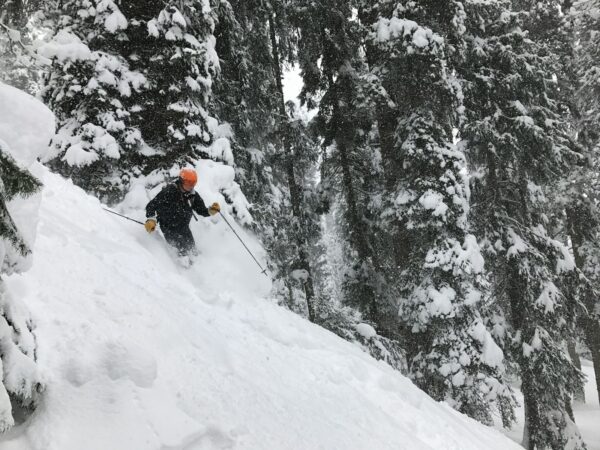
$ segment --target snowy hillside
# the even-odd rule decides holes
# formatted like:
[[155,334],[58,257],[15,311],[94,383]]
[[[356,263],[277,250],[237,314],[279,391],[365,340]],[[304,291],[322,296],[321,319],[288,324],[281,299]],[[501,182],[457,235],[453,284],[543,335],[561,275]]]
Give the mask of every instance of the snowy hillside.
[[33,268],[24,275],[10,278],[8,288],[24,297],[36,320],[40,362],[48,387],[45,400],[31,421],[1,445],[2,449],[167,449],[192,448],[293,449],[386,449],[492,449],[519,448],[500,434],[435,403],[388,366],[373,360],[357,348],[264,299],[269,286],[249,263],[224,225],[215,220],[195,229],[203,255],[190,272],[176,267],[158,236],[147,236],[142,227],[104,213],[99,203],[56,175],[44,173],[45,186]]
[[[147,235],[142,226],[106,213],[99,202],[60,177],[37,165],[34,170],[44,183],[32,268],[24,274],[7,278],[8,289],[27,304],[36,324],[39,364],[47,386],[45,397],[34,416],[0,439],[1,450],[35,450],[246,449],[499,449],[521,448],[506,437],[430,399],[397,372],[357,348],[267,300],[270,287],[222,221],[215,217],[191,225],[202,254],[190,271],[177,266],[159,235]],[[25,117],[2,108],[1,129],[9,146],[18,136],[22,143],[12,148],[28,148],[47,133],[52,124],[44,107],[31,101]]]

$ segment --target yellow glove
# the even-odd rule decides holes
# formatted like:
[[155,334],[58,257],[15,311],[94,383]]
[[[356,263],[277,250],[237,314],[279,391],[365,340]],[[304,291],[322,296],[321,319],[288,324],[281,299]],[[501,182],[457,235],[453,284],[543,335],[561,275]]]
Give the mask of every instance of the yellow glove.
[[211,216],[217,214],[219,211],[220,213],[220,205],[216,202],[214,202],[208,209],[208,211]]
[[146,230],[148,233],[152,233],[155,230],[157,223],[155,219],[147,219],[144,225]]

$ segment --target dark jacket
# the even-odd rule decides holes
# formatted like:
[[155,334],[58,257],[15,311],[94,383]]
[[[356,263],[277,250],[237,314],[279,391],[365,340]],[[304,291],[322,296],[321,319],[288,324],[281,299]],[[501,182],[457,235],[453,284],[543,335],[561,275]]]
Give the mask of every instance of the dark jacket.
[[177,183],[171,183],[164,188],[146,205],[146,217],[156,217],[161,228],[174,230],[184,227],[188,227],[194,211],[201,216],[209,216],[208,210],[198,193],[194,191],[188,193],[182,191]]

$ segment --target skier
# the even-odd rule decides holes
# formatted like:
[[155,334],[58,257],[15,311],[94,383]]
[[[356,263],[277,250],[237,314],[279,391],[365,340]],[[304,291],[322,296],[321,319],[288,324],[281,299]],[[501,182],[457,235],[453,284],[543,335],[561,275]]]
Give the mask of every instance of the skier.
[[193,190],[198,180],[196,172],[190,168],[183,168],[176,182],[169,184],[158,193],[146,206],[146,218],[145,227],[148,233],[153,233],[158,222],[167,242],[179,251],[180,256],[189,256],[197,253],[194,240],[189,225],[191,218],[195,217],[194,212],[205,217],[217,214],[220,210],[220,206],[216,201],[208,209],[198,193]]

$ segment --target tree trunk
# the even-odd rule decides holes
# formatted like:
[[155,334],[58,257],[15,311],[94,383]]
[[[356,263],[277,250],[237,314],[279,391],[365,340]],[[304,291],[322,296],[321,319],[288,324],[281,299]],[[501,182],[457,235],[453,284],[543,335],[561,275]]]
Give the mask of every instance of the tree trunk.
[[[337,135],[336,142],[342,166],[343,182],[346,200],[348,204],[350,219],[349,219],[351,244],[358,254],[359,262],[363,265],[372,263],[365,227],[358,209],[354,184],[349,161],[347,144],[345,136]],[[367,313],[367,318],[377,324],[378,312],[377,297],[372,289],[375,288],[365,281],[361,281],[361,296],[364,300],[363,301],[364,308]]]
[[282,138],[285,155],[285,161],[286,175],[289,189],[293,215],[300,227],[300,233],[296,233],[296,243],[298,247],[298,264],[300,268],[306,271],[307,277],[304,283],[304,288],[309,319],[312,323],[316,320],[315,298],[313,281],[308,254],[308,246],[307,241],[304,235],[305,229],[301,192],[295,177],[295,171],[292,151],[288,131],[288,118],[286,113],[282,81],[281,63],[280,58],[273,15],[271,13],[268,18],[273,57],[273,67],[275,74],[279,96],[280,122],[282,133]]
[[586,342],[591,352],[593,365],[595,373],[596,388],[599,400],[600,402],[600,323],[595,315],[592,315],[585,319],[584,330],[586,338]]
[[525,423],[522,446],[529,450],[536,450],[536,443],[537,429],[539,422],[537,407],[534,396],[529,393],[529,383],[527,377],[523,377],[522,384],[522,389],[524,397]]
[[[335,81],[333,75],[330,71],[327,78],[333,106],[332,121],[335,125],[335,134],[334,138],[340,158],[342,174],[343,189],[348,208],[350,241],[352,248],[358,253],[358,259],[362,269],[372,266],[377,273],[381,273],[381,266],[379,258],[370,245],[367,229],[356,192],[355,182],[352,172],[352,164],[350,157],[356,145],[355,140],[356,135],[355,124],[348,120],[344,111],[340,111],[340,104],[351,104],[352,100],[348,98],[345,81],[351,82],[348,78],[339,74]],[[368,279],[361,279],[359,293],[361,310],[366,314],[366,318],[379,326],[381,324],[380,317],[381,310],[379,302],[379,297],[376,293],[372,275],[367,273]]]
[[567,413],[567,414],[573,423],[575,423],[575,418],[573,410],[571,398],[568,394],[565,398],[565,409]]
[[[385,181],[385,189],[389,196],[394,196],[397,189],[398,180],[398,176],[400,172],[400,162],[395,150],[396,115],[386,106],[380,105],[377,109],[377,124],[380,140],[380,148]],[[401,223],[397,222],[393,228],[395,232],[392,236],[392,244],[394,252],[394,260],[398,270],[402,270],[409,257],[410,251],[410,239],[407,231]]]
[[[570,338],[567,343],[568,351],[571,360],[577,369],[581,372],[581,360],[576,350],[576,342],[575,338]],[[585,391],[583,387],[581,389],[577,389],[574,393],[574,400],[581,403],[585,403]]]
[[[526,334],[524,310],[522,299],[523,292],[527,289],[527,283],[520,274],[516,263],[509,259],[506,263],[506,271],[505,275],[509,282],[506,290],[510,305],[510,321],[514,330],[521,334],[521,342],[530,342],[533,332]],[[532,378],[531,372],[525,367],[526,363],[521,359],[518,364],[520,369],[521,384],[521,388],[524,398],[525,421],[522,446],[529,450],[534,450],[536,446],[536,438],[539,426],[539,417],[536,399],[534,393],[532,392],[535,382]],[[523,358],[521,354],[516,358]]]

